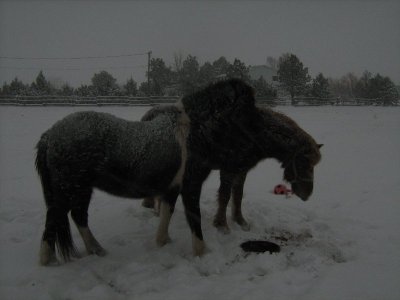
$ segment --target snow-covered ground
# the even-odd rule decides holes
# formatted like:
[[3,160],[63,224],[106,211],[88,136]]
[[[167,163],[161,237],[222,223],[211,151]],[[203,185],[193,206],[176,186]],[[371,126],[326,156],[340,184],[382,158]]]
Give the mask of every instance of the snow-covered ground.
[[[162,248],[157,248],[154,241],[158,220],[151,211],[142,207],[140,201],[116,198],[100,192],[94,194],[89,212],[92,231],[108,253],[106,257],[87,256],[75,226],[71,224],[74,240],[84,257],[55,267],[42,267],[38,265],[38,251],[45,218],[45,207],[38,178],[34,170],[34,147],[41,133],[62,117],[74,111],[88,109],[110,112],[121,117],[137,121],[149,107],[102,107],[98,108],[54,107],[0,107],[0,299],[192,299],[239,299],[400,299],[400,137],[400,109],[376,107],[281,107],[277,109],[291,116],[320,143],[324,143],[322,161],[316,168],[314,194],[307,203],[295,197],[287,198],[270,194],[272,187],[281,182],[282,171],[274,160],[263,161],[249,174],[245,187],[244,214],[251,223],[251,231],[245,232],[230,221],[231,233],[226,235],[220,233],[211,225],[216,208],[215,197],[218,185],[218,173],[213,172],[204,185],[201,203],[204,234],[209,251],[203,258],[193,258],[191,252],[191,236],[179,201],[170,227],[171,243]],[[249,239],[266,239],[281,244],[282,252],[277,254],[245,254],[239,247],[240,243]]]

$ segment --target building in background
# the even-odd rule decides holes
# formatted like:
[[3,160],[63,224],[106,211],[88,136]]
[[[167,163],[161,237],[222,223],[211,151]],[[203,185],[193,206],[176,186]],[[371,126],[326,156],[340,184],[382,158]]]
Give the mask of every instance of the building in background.
[[268,84],[275,85],[276,85],[277,81],[277,70],[266,65],[259,65],[255,66],[250,66],[249,70],[249,74],[252,80],[256,80],[260,78],[262,76]]

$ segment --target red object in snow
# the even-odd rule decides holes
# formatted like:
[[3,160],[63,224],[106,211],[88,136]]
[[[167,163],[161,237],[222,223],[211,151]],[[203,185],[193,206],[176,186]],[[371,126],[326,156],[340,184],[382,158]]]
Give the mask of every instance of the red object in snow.
[[273,189],[274,194],[283,195],[290,195],[292,192],[292,190],[288,188],[283,184],[279,184],[275,186],[274,191]]

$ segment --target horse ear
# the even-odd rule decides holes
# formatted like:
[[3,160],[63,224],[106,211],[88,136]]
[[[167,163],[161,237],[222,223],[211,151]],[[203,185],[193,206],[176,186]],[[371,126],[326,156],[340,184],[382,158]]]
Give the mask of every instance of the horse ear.
[[319,144],[317,145],[319,149],[325,145],[323,144]]

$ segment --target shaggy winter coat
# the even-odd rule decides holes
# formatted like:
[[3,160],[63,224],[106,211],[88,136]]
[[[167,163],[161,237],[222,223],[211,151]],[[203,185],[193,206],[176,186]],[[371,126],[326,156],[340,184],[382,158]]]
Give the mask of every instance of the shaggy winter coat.
[[89,112],[79,112],[71,114],[55,124],[42,135],[37,147],[36,167],[41,179],[47,210],[46,223],[41,250],[41,263],[45,265],[55,260],[55,243],[65,260],[75,253],[69,228],[68,215],[70,210],[73,219],[78,227],[89,253],[104,254],[104,250],[95,239],[89,229],[87,212],[93,188],[97,188],[104,191],[121,197],[138,198],[149,196],[165,198],[167,200],[176,198],[180,190],[186,159],[185,143],[189,128],[188,119],[179,107],[173,107],[148,122],[130,122],[105,113]]
[[[241,204],[243,193],[243,187],[248,171],[260,161],[266,158],[274,158],[281,162],[284,169],[284,178],[291,183],[294,193],[304,200],[308,199],[312,192],[313,186],[313,169],[320,159],[319,147],[311,136],[299,127],[293,120],[286,116],[269,109],[246,106],[236,110],[234,106],[225,116],[226,111],[220,112],[210,101],[202,100],[209,105],[202,105],[194,101],[201,101],[202,97],[195,95],[191,99],[183,98],[182,102],[185,110],[191,120],[191,128],[188,140],[188,158],[182,193],[183,200],[188,220],[194,234],[194,245],[199,245],[197,250],[203,248],[199,202],[202,184],[212,169],[220,170],[221,182],[218,195],[219,205],[218,211],[214,221],[214,225],[224,230],[228,230],[226,219],[226,208],[232,193],[234,202],[233,211],[233,219],[245,229],[248,229],[248,224],[242,215]],[[167,108],[162,106],[150,110],[142,119],[149,119],[163,112]],[[144,205],[152,205],[148,198]]]

